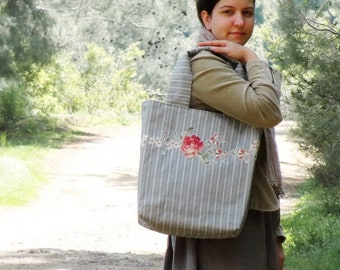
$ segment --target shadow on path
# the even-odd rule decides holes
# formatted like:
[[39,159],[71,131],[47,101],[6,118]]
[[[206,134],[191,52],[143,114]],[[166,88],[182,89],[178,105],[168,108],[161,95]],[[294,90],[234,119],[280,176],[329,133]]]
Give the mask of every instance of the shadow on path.
[[62,270],[115,270],[131,270],[135,269],[146,270],[152,270],[161,269],[163,264],[163,257],[159,255],[152,255],[154,254],[145,255],[129,253],[109,253],[103,252],[75,251],[73,250],[65,251],[57,249],[34,249],[15,252],[4,252],[0,253],[0,269],[5,270]]

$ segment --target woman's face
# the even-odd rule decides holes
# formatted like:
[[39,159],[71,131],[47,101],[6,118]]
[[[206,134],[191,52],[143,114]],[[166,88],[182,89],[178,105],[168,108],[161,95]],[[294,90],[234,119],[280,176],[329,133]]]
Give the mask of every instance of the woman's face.
[[202,11],[201,15],[203,21],[206,28],[212,32],[216,39],[220,40],[224,40],[224,39],[243,45],[248,41],[252,34],[254,25],[254,9],[255,9],[253,0],[220,0],[216,5],[210,15],[206,11]]

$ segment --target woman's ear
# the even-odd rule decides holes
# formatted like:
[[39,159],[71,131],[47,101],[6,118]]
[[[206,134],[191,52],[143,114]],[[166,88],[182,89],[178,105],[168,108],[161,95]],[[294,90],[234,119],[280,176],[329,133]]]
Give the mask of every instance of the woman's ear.
[[201,13],[201,17],[203,22],[206,29],[210,31],[211,29],[210,23],[211,19],[211,18],[207,11],[203,10]]

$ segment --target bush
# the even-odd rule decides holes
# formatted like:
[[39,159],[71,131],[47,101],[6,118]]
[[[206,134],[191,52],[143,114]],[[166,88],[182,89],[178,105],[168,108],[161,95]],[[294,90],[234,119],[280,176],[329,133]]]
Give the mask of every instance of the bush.
[[14,126],[16,122],[25,116],[26,102],[21,87],[13,83],[9,85],[2,88],[0,86],[0,130],[7,130]]
[[84,56],[85,64],[85,69],[80,73],[83,81],[84,92],[86,92],[88,112],[93,113],[97,111],[110,109],[116,112],[119,116],[124,115],[132,114],[140,111],[140,102],[147,96],[142,85],[136,81],[137,71],[137,66],[136,59],[140,58],[143,52],[138,48],[137,44],[132,44],[124,51],[118,51],[112,56],[107,53],[104,49],[95,44],[90,44],[87,51]]
[[47,119],[61,116],[63,119],[67,114],[82,113],[86,112],[91,115],[113,114],[121,122],[125,122],[139,114],[141,101],[147,98],[144,88],[137,80],[137,64],[136,60],[142,56],[143,52],[138,48],[138,44],[133,44],[123,51],[119,50],[112,55],[103,48],[95,44],[89,44],[87,50],[84,54],[78,67],[69,56],[61,54],[54,56],[49,63],[45,65],[32,64],[30,69],[25,70],[23,74],[18,73],[18,81],[22,83],[8,86],[0,81],[0,130],[10,130],[34,119]]

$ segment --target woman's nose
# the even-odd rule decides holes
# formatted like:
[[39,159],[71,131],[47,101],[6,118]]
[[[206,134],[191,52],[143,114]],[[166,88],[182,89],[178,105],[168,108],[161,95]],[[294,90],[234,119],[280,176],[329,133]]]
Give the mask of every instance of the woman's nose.
[[235,17],[234,24],[237,26],[243,26],[244,24],[244,19],[242,15],[242,14],[237,13],[236,15],[235,13]]

